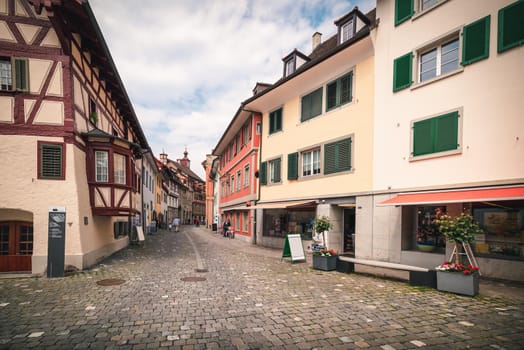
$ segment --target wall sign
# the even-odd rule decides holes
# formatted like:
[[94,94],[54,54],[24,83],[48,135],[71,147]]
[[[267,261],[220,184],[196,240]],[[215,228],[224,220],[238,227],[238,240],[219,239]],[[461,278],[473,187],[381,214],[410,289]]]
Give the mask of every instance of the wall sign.
[[65,222],[66,214],[65,207],[49,207],[48,226],[48,248],[47,271],[47,277],[64,277],[65,246]]

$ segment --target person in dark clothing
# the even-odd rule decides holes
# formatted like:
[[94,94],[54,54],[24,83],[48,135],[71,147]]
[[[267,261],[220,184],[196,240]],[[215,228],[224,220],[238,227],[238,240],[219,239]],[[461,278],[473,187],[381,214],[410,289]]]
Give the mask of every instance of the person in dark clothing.
[[227,232],[229,229],[231,225],[231,224],[229,219],[225,221],[223,225],[223,236],[225,237],[227,236]]

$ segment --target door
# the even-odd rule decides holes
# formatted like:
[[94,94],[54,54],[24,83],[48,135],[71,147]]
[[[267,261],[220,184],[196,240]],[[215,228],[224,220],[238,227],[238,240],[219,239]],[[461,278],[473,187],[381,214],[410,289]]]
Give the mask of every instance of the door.
[[343,217],[344,237],[344,253],[354,254],[355,250],[355,208],[351,208],[347,209],[344,209]]
[[7,272],[30,271],[32,270],[31,262],[33,249],[33,224],[28,222],[0,222],[0,272]]

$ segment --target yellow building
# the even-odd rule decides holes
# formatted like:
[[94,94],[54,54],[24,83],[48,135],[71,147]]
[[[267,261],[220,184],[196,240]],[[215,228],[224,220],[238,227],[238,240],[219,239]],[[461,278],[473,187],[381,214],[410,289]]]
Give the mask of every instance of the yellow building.
[[338,33],[323,42],[320,33],[313,34],[312,54],[306,55],[296,49],[284,58],[284,77],[269,87],[261,84],[255,95],[243,103],[243,109],[262,113],[260,167],[258,171],[260,186],[259,199],[257,203],[257,243],[270,246],[282,247],[282,240],[286,233],[300,233],[305,238],[312,238],[312,220],[317,216],[327,215],[334,225],[327,238],[327,247],[349,253],[354,252],[355,208],[356,198],[362,193],[372,190],[373,166],[374,67],[374,48],[370,31],[375,25],[374,10],[366,15],[356,8],[334,22]]

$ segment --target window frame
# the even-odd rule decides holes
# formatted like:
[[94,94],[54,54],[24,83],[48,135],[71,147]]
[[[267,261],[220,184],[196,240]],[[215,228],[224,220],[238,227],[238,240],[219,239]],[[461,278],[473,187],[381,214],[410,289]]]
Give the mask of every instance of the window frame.
[[244,167],[244,188],[245,188],[249,187],[250,183],[250,164],[246,164]]
[[[66,150],[65,143],[56,142],[38,141],[37,144],[37,152],[38,156],[37,165],[37,178],[43,180],[65,180],[66,162]],[[60,176],[44,176],[43,173],[44,162],[43,157],[43,148],[46,147],[54,148],[56,149],[60,149],[61,164],[60,169]]]
[[[9,69],[0,70],[0,91],[11,92],[30,92],[29,85],[30,80],[29,77],[29,59],[27,58],[12,56],[0,56],[0,62],[9,63]],[[10,79],[10,84],[3,88],[2,81],[2,72],[8,72],[9,76],[4,77]]]
[[[113,180],[114,184],[127,185],[127,156],[116,152],[113,152]],[[123,166],[122,170],[120,167]]]
[[[352,16],[346,21],[339,26],[339,44],[342,44],[347,41],[354,37],[356,29],[356,22],[354,16]],[[346,38],[346,33],[345,28],[351,28],[351,32],[349,33],[347,37]]]
[[[327,83],[326,86],[325,111],[328,112],[343,106],[347,104],[351,104],[353,102],[354,78],[354,69],[352,69],[335,79]],[[345,101],[346,102],[341,102],[342,94],[342,81],[349,77],[350,81],[349,88],[349,100]],[[335,85],[335,104],[332,106],[329,105],[330,97],[330,86],[332,86]]]
[[242,180],[241,173],[243,171],[239,170],[238,170],[236,174],[236,191],[238,192],[240,191],[242,187],[241,184]]
[[[451,35],[448,35],[440,39],[433,41],[432,45],[426,46],[417,50],[415,54],[417,74],[416,73],[417,79],[416,84],[426,83],[430,81],[437,80],[456,73],[461,70],[462,70],[461,59],[462,44],[460,38],[460,33],[458,32]],[[442,47],[456,41],[457,43],[457,47],[456,49],[457,53],[456,58],[457,64],[456,68],[443,74],[442,73]],[[422,80],[421,73],[422,75],[422,57],[435,49],[436,50],[435,65],[435,76]]]
[[[434,158],[451,155],[462,154],[462,135],[463,113],[463,108],[461,107],[430,115],[415,119],[410,122],[410,161],[415,161]],[[415,155],[415,124],[426,121],[430,121],[433,125],[437,119],[453,114],[453,113],[457,113],[457,137],[456,139],[458,148],[449,150],[437,151]],[[432,136],[432,140],[430,140],[434,148],[436,140],[434,138],[438,130],[433,130],[433,126],[432,124],[430,132]]]
[[[314,118],[318,116],[322,115],[324,98],[324,87],[322,86],[318,88],[301,97],[301,112],[300,121],[303,122]],[[315,103],[315,99],[318,98],[320,92],[320,107],[318,111],[312,109]],[[307,112],[304,108],[308,108]]]
[[[309,178],[318,176],[322,175],[322,154],[321,147],[317,147],[306,150],[300,152],[300,178]],[[306,154],[311,154],[311,159],[308,164],[311,166],[311,174],[304,174],[305,170],[304,168],[306,164],[304,160]],[[314,152],[318,152],[318,171],[316,174],[314,168],[313,168],[315,163],[314,158]]]
[[270,185],[278,184],[282,183],[282,157],[280,156],[267,160],[267,184]]
[[[108,183],[110,182],[110,178],[109,173],[110,173],[109,166],[110,161],[109,152],[108,150],[94,150],[94,168],[95,174],[94,178],[95,182],[100,183]],[[98,178],[99,175],[98,170],[98,164],[97,154],[105,154],[106,156],[105,163],[106,161],[105,168],[106,169],[105,176],[106,176],[105,180],[101,179],[100,181]],[[105,174],[100,174],[103,175]]]
[[283,130],[282,129],[283,109],[283,107],[281,107],[276,109],[269,113],[268,117],[269,121],[269,126],[268,134],[271,135]]

